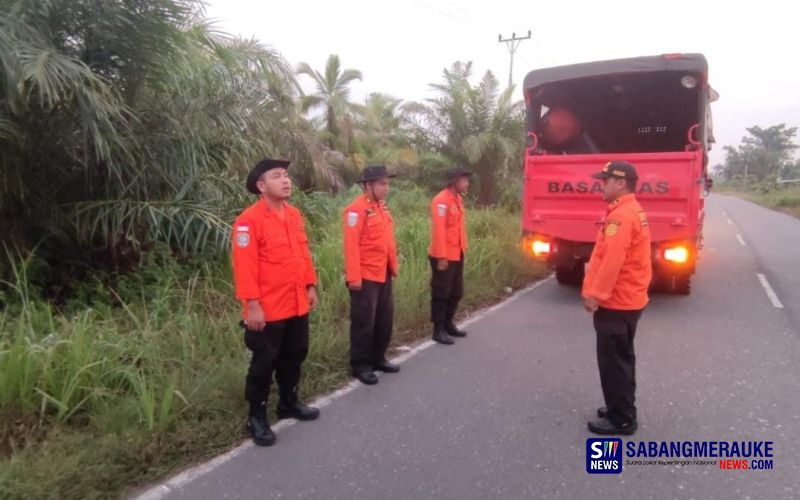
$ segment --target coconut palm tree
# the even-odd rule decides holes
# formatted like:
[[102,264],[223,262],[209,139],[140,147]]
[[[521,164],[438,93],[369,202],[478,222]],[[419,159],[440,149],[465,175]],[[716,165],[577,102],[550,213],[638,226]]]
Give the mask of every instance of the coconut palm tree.
[[339,55],[331,54],[328,59],[325,67],[324,74],[315,70],[307,63],[300,63],[297,69],[297,75],[305,75],[311,78],[316,88],[315,94],[301,96],[301,107],[304,112],[318,108],[324,108],[326,119],[327,142],[331,148],[335,148],[342,127],[341,120],[345,121],[346,126],[352,121],[348,115],[350,109],[349,96],[350,90],[349,86],[355,81],[362,79],[362,72],[352,69],[342,69]]

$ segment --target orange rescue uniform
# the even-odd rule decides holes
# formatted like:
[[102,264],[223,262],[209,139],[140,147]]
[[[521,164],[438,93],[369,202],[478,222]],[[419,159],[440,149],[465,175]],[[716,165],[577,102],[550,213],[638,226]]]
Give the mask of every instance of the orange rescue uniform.
[[433,198],[430,207],[430,212],[432,219],[432,236],[428,254],[435,259],[446,259],[450,261],[460,261],[468,246],[465,225],[465,215],[461,196],[449,189],[444,189]]
[[316,284],[317,279],[308,244],[303,216],[298,209],[287,203],[283,203],[283,210],[274,210],[262,199],[246,209],[236,220],[233,230],[233,262],[236,296],[243,304],[243,317],[247,321],[247,301],[258,299],[267,321],[279,321],[307,314],[310,310],[307,288]]
[[632,193],[621,197],[609,206],[603,228],[599,231],[583,285],[582,296],[596,299],[600,306],[606,309],[621,310],[643,310],[648,302],[648,290],[652,276],[651,251],[651,238],[646,215]]
[[398,263],[393,221],[385,202],[377,202],[363,193],[346,207],[343,213],[343,224],[346,283],[353,284],[366,280],[381,283],[386,282],[387,270],[395,277],[398,272]]

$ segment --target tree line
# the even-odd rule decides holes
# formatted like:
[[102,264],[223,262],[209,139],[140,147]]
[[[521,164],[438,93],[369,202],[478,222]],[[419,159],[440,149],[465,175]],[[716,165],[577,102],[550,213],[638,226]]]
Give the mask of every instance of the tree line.
[[[154,242],[165,242],[179,254],[194,255],[226,251],[233,216],[250,201],[241,185],[248,168],[264,155],[293,159],[291,172],[297,188],[304,192],[336,193],[348,187],[367,163],[384,163],[409,181],[430,186],[447,166],[458,163],[472,167],[477,173],[476,202],[483,207],[496,203],[523,150],[524,110],[511,88],[503,89],[491,71],[477,76],[470,62],[454,62],[430,88],[431,98],[417,103],[374,92],[362,102],[353,102],[348,91],[363,73],[343,66],[338,55],[330,55],[324,68],[316,69],[303,62],[294,67],[275,48],[260,41],[224,34],[207,20],[200,0],[0,0],[0,232],[7,252],[37,251],[46,261],[98,257],[113,266],[128,252],[140,251]],[[302,92],[303,78],[314,86],[313,93]]]
[[773,183],[780,179],[788,180],[800,179],[800,159],[795,159],[794,154],[798,147],[794,141],[797,135],[797,127],[787,127],[785,123],[765,128],[754,126],[747,129],[748,135],[744,137],[738,146],[724,146],[725,159],[723,164],[716,165],[713,170],[714,175],[728,181],[740,180]]

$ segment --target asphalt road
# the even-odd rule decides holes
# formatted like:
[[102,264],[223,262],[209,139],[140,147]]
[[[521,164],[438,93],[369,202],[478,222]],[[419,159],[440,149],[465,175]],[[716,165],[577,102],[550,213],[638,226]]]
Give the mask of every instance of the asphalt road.
[[382,376],[377,386],[359,388],[327,404],[319,421],[292,425],[279,430],[277,446],[266,449],[245,445],[234,451],[224,462],[202,468],[150,492],[151,496],[178,499],[237,499],[298,498],[352,499],[629,498],[800,498],[800,221],[730,197],[709,198],[706,242],[691,296],[654,295],[637,334],[639,432],[632,439],[637,441],[734,440],[775,441],[774,471],[726,471],[714,466],[626,466],[620,475],[598,476],[585,473],[586,422],[602,403],[590,316],[582,310],[577,291],[549,281],[521,295],[469,325],[469,337],[450,347],[434,345],[405,360],[400,374]]

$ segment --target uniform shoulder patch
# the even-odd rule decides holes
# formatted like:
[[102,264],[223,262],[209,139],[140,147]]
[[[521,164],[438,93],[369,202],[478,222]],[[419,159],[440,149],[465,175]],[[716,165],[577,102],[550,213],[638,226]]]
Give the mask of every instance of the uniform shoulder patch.
[[638,212],[641,227],[646,227],[649,225],[647,217],[645,213],[645,212],[642,211]]
[[437,212],[440,217],[444,217],[446,215],[447,211],[447,205],[445,204],[438,204],[437,207]]
[[353,211],[349,211],[347,215],[347,223],[348,227],[355,227],[357,224],[359,215],[358,212]]
[[605,234],[608,238],[616,235],[618,231],[620,225],[620,221],[616,220],[608,220],[606,223]]
[[240,217],[234,224],[234,241],[237,247],[242,248],[248,247],[250,242],[250,235],[252,231],[252,223],[245,217]]
[[236,242],[237,246],[241,248],[245,248],[249,246],[250,236],[248,232],[237,232],[236,237]]

